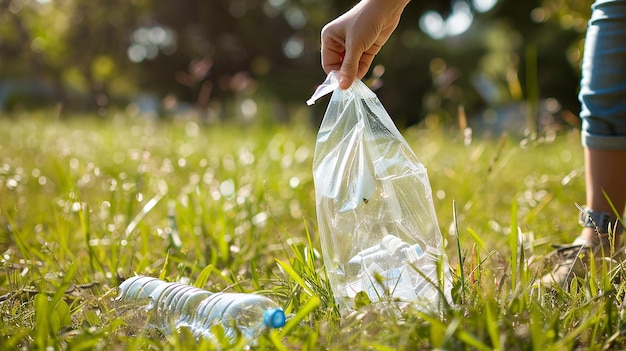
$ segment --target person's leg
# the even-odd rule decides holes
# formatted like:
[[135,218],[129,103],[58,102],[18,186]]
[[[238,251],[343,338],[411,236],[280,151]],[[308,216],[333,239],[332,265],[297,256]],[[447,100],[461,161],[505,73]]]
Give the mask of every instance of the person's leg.
[[[610,214],[609,223],[612,232],[617,228],[618,234],[621,230],[621,224],[617,223],[617,217],[614,212],[613,207],[621,214],[626,204],[626,150],[606,150],[585,148],[586,205],[591,210],[597,212],[602,212]],[[598,235],[595,227],[584,227],[580,237],[585,240],[590,241]],[[613,246],[618,247],[621,243],[621,236],[617,235]],[[607,201],[607,196],[610,201]]]
[[[626,0],[596,0],[592,8],[592,15],[586,33],[580,92],[581,110],[580,116],[583,122],[581,133],[585,156],[586,208],[581,217],[582,232],[572,245],[554,245],[557,249],[552,256],[555,260],[554,270],[540,279],[541,284],[566,286],[573,276],[585,276],[588,270],[587,262],[592,251],[595,257],[613,255],[610,238],[615,238],[616,246],[621,244],[621,224],[613,231],[618,216],[622,216],[626,199]],[[612,209],[605,197],[616,207],[617,216]]]
[[[592,13],[585,39],[585,50],[583,58],[580,95],[582,127],[581,139],[585,154],[586,205],[592,212],[609,214],[611,222],[614,226],[617,217],[606,198],[607,196],[621,217],[624,211],[626,192],[626,0],[596,0],[592,8]],[[597,236],[598,229],[602,235],[607,232],[606,228],[584,228],[580,238],[589,240]]]
[[[620,257],[615,253],[621,251],[623,224],[618,220],[626,204],[626,150],[607,150],[584,147],[586,190],[586,205],[585,212],[581,214],[581,223],[583,227],[581,234],[571,245],[555,245],[556,251],[551,254],[554,262],[553,270],[541,278],[540,283],[544,285],[558,285],[565,288],[574,276],[585,277],[588,272],[588,262],[593,252],[593,258],[608,257]],[[615,214],[616,210],[619,214]]]

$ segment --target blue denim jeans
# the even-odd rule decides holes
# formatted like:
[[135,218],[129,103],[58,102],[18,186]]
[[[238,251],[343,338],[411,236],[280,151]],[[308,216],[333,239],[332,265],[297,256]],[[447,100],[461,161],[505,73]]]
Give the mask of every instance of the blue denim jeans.
[[581,104],[582,131],[581,136],[583,146],[593,149],[618,150],[626,150],[626,0],[596,0],[592,7],[592,15],[587,29],[582,67],[581,87],[579,97]]

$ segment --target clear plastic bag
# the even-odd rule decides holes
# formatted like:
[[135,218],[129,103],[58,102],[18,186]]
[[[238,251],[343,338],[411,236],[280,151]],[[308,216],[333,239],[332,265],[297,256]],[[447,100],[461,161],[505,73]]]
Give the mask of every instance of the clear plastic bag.
[[317,216],[324,259],[335,298],[343,314],[354,309],[354,300],[365,292],[371,302],[415,302],[422,308],[438,310],[444,300],[450,301],[451,282],[447,257],[445,253],[432,199],[432,192],[425,167],[417,158],[374,93],[358,78],[348,90],[338,89],[338,71],[330,73],[325,81],[307,102],[310,106],[320,97],[333,92],[318,133],[313,163]]

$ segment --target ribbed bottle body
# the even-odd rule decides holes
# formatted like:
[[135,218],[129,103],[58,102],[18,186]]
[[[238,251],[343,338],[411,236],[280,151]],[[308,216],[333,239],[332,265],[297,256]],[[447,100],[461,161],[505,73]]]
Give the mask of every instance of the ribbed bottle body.
[[285,317],[283,312],[277,304],[268,298],[260,295],[239,293],[215,293],[184,284],[178,283],[170,283],[154,278],[142,276],[137,276],[124,281],[120,286],[120,294],[116,300],[118,304],[139,309],[147,313],[148,325],[159,330],[165,334],[171,334],[181,328],[188,328],[196,338],[215,338],[214,329],[218,324],[222,327],[226,336],[232,340],[236,338],[238,332],[245,338],[249,340],[255,339],[265,329],[282,327],[285,322]]

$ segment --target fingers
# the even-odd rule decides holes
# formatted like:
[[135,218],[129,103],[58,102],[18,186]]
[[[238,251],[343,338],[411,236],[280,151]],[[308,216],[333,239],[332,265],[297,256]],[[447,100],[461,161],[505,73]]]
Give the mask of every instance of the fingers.
[[343,62],[340,67],[339,87],[344,90],[350,87],[356,78],[363,79],[363,78],[369,70],[375,56],[375,55],[368,52],[362,52],[358,50],[347,50]]
[[[345,29],[341,28],[341,32],[332,26],[326,26],[322,32],[322,48],[321,52],[322,68],[327,74],[334,70],[340,71],[339,83],[339,87],[344,90],[349,88],[356,78],[362,79],[368,71],[372,63],[375,56],[379,51],[381,47],[378,43],[368,44],[364,42],[351,43],[345,34]],[[377,37],[376,32],[372,36],[372,41]]]
[[334,70],[339,70],[340,74],[339,81],[339,88],[348,89],[356,78],[363,78],[369,69],[374,57],[379,51],[388,36],[383,33],[384,26],[376,23],[385,21],[374,11],[375,18],[371,19],[367,16],[359,18],[362,14],[359,6],[351,10],[325,26],[321,33],[321,52],[322,68],[327,74]]
[[[322,30],[322,66],[326,74],[333,70],[340,70],[339,86],[343,89],[348,89],[356,78],[363,78],[369,69],[374,57],[380,50],[397,26],[404,8],[410,0],[372,0],[360,2],[350,10],[328,24]],[[345,56],[342,62],[341,54],[345,52]]]
[[327,74],[334,70],[340,70],[343,60],[344,52],[343,50],[339,51],[332,50],[322,47],[321,55],[322,67],[326,74]]
[[332,39],[331,36],[323,36],[321,56],[323,69],[327,74],[334,70],[340,71],[340,76],[339,85],[341,89],[348,89],[356,78],[362,79],[369,69],[375,55],[379,50],[381,46],[375,45],[364,51],[361,45],[350,45],[345,43],[340,39]]
[[361,62],[361,56],[364,50],[349,44],[353,30],[346,23],[346,18],[351,18],[346,14],[325,26],[322,30],[321,35],[321,54],[322,68],[327,74],[334,70],[340,71],[339,83],[340,89],[346,89],[350,87],[359,73],[363,76],[366,72],[368,67],[363,71]]
[[328,74],[334,70],[340,71],[340,76],[339,85],[341,89],[348,89],[356,78],[362,79],[368,71],[373,61],[375,54],[358,50],[348,50],[340,53],[330,50],[322,50],[322,67],[325,73]]
[[359,69],[359,64],[361,53],[354,50],[347,50],[345,54],[343,62],[340,68],[339,87],[344,90],[349,88],[352,84],[356,77]]
[[343,60],[343,56],[345,51],[344,40],[341,35],[341,31],[334,28],[332,23],[322,28],[321,39],[321,61],[323,69],[327,74],[334,70],[339,70]]

